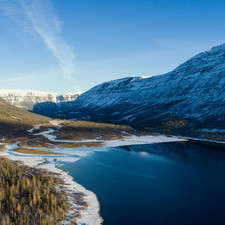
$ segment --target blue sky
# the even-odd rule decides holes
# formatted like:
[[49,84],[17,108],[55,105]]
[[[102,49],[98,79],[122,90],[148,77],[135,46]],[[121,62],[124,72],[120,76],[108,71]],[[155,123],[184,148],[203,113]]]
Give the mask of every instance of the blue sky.
[[30,1],[25,0],[0,0],[0,89],[27,89],[56,92],[84,91],[102,82],[129,76],[149,76],[161,74],[169,71],[199,52],[207,50],[216,45],[224,43],[225,31],[224,27],[225,21],[225,1],[221,0],[125,0],[37,0]]

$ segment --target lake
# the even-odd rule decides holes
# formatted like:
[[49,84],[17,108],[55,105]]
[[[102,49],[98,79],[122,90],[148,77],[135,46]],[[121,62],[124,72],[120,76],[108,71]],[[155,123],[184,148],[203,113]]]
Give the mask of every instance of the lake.
[[104,220],[104,225],[164,225],[168,224],[173,225],[214,225],[225,224],[225,152],[220,149],[213,149],[186,143],[162,143],[156,144],[109,148],[105,151],[96,151],[83,158],[76,162],[67,163],[62,168],[70,173],[75,179],[75,181],[79,183],[96,194],[100,202],[101,208],[101,215]]

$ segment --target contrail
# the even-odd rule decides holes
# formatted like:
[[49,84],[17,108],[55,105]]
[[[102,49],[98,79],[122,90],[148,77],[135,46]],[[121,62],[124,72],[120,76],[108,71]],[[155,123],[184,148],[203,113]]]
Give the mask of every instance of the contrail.
[[55,12],[51,1],[43,0],[34,0],[30,1],[26,0],[13,0],[9,1],[5,0],[0,0],[0,9],[2,9],[3,13],[7,15],[25,29],[31,29],[35,31],[41,38],[50,52],[59,60],[63,73],[64,78],[68,79],[72,79],[73,68],[75,55],[71,46],[67,44],[61,36],[61,22],[58,18]]

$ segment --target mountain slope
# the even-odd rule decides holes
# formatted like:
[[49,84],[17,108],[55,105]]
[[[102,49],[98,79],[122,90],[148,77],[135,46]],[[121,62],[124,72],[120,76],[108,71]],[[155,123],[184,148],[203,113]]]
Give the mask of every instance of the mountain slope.
[[0,99],[0,138],[6,137],[19,136],[25,134],[26,134],[26,130],[29,129],[35,125],[49,122],[50,119],[46,117],[31,113],[24,110],[11,105],[1,98]]
[[96,86],[78,97],[63,113],[65,117],[73,119],[83,119],[96,121],[129,124],[140,127],[164,127],[168,126],[187,127],[190,129],[195,129],[216,127],[225,128],[225,68],[225,45],[221,45],[213,48],[209,51],[198,54],[178,67],[173,71],[163,75],[146,78],[138,77],[129,77],[104,83]]
[[31,110],[31,112],[42,115],[54,118],[62,118],[62,119],[66,118],[65,114],[69,113],[68,111],[74,104],[74,100],[72,101],[67,101],[57,102],[59,103],[49,101],[43,102],[38,103],[33,106],[33,110]]

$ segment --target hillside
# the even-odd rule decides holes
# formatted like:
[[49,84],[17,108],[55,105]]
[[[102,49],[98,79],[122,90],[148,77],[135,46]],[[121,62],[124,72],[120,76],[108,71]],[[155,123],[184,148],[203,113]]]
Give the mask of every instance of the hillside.
[[225,45],[213,47],[210,51],[202,52],[179,66],[171,72],[162,75],[147,78],[139,77],[129,77],[100,84],[94,87],[80,96],[61,113],[61,117],[75,119],[81,119],[94,121],[107,122],[132,125],[138,127],[149,127],[159,131],[170,129],[182,130],[183,133],[192,131],[209,131],[212,129],[225,129],[225,116],[224,112],[225,108]]
[[21,136],[25,133],[27,129],[29,129],[35,125],[48,122],[49,118],[35,114],[28,112],[24,110],[11,105],[1,98],[0,99],[0,137],[10,137]]

